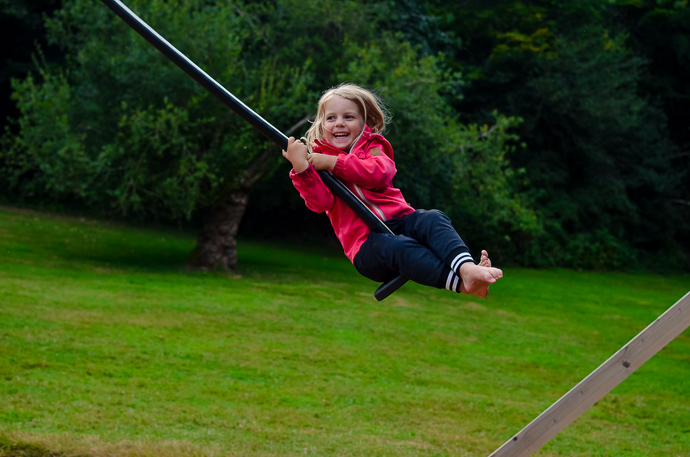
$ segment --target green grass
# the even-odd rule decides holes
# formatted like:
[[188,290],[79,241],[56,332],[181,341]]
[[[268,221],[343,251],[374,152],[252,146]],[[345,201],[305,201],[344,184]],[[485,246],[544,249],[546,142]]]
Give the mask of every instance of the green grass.
[[[236,274],[186,272],[184,263],[194,244],[193,235],[0,208],[0,456],[80,455],[85,456],[487,456],[638,333],[690,290],[690,276],[662,276],[509,269],[485,301],[409,284],[381,304],[373,299],[375,284],[361,278],[339,251],[246,241],[239,242],[240,271]],[[536,454],[540,456],[690,456],[690,336],[685,332]]]

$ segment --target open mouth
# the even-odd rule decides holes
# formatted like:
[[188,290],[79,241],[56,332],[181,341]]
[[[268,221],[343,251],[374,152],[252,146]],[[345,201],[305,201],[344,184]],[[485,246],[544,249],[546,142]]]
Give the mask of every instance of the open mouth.
[[345,138],[349,136],[349,133],[335,133],[333,134],[334,138],[339,139]]

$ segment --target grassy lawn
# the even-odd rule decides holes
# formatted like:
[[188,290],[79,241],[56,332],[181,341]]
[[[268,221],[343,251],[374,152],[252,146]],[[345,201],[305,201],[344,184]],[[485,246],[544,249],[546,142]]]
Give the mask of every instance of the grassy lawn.
[[[183,265],[194,244],[193,235],[0,208],[0,456],[78,455],[83,456],[401,456],[486,456],[571,388],[690,290],[690,277],[509,269],[484,301],[409,284],[379,304],[372,296],[377,285],[360,277],[340,252],[245,241],[239,244],[241,270],[236,274],[186,272]],[[690,456],[690,332],[685,332],[535,455],[540,456]]]

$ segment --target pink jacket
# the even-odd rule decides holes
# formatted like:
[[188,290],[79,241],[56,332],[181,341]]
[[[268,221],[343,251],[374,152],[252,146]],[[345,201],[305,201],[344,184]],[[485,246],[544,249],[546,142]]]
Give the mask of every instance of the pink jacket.
[[[320,141],[313,151],[339,157],[332,173],[376,214],[383,221],[404,216],[415,210],[406,202],[400,190],[392,186],[392,180],[397,171],[393,159],[393,151],[389,142],[380,134],[373,133],[367,125],[363,133],[349,154],[326,142]],[[307,207],[315,212],[326,212],[348,258],[353,261],[361,246],[366,240],[370,231],[366,224],[344,203],[327,188],[312,165],[301,173],[295,173],[294,168],[290,173],[293,184],[305,201]]]

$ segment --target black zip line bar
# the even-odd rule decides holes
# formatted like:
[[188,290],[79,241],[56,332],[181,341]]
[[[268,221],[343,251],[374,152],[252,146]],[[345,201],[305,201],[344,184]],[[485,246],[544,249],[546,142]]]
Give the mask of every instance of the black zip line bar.
[[[246,105],[207,74],[148,25],[119,0],[101,0],[106,5],[126,23],[170,60],[198,83],[251,125],[263,135],[283,150],[287,149],[288,137],[281,132]],[[360,200],[346,187],[328,172],[323,170],[318,172],[323,182],[335,195],[343,200],[369,227],[372,231],[382,233],[392,233],[390,229]],[[401,287],[408,280],[401,275],[379,286],[374,295],[376,299],[381,301]]]

